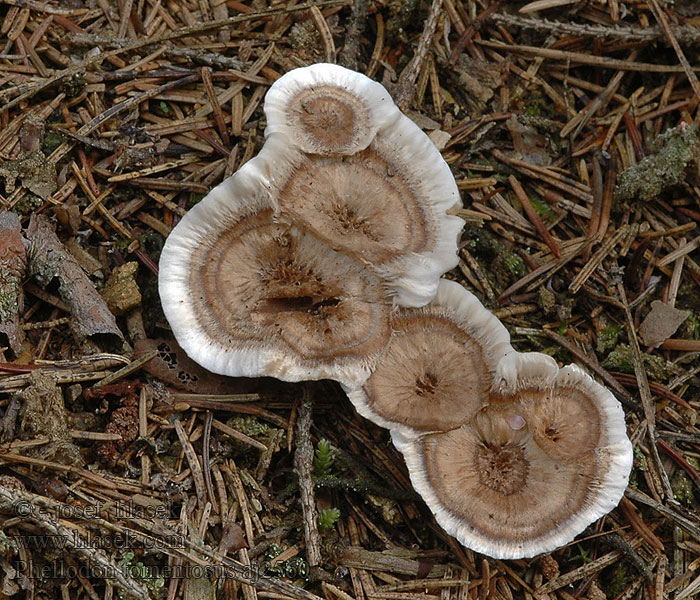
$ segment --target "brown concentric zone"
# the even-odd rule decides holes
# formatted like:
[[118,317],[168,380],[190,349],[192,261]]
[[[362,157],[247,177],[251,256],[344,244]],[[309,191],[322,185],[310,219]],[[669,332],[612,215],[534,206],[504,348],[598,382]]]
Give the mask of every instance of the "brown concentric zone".
[[583,453],[591,452],[601,444],[603,417],[600,412],[600,407],[591,396],[576,388],[570,386],[554,385],[543,390],[530,388],[521,390],[516,394],[524,410],[524,416],[535,443],[552,458],[558,460],[571,460]]
[[300,141],[308,143],[318,154],[333,154],[359,150],[358,144],[365,140],[370,129],[370,116],[364,101],[351,92],[334,86],[327,85],[309,88],[302,91],[291,100],[287,109],[290,128],[300,136]]
[[372,375],[364,387],[366,401],[373,412],[388,421],[405,425],[420,431],[444,431],[458,427],[472,418],[485,403],[492,377],[484,360],[484,349],[444,312],[430,308],[417,310],[404,311],[392,320],[393,334]]
[[426,476],[433,493],[442,507],[479,538],[509,545],[535,539],[552,532],[578,512],[589,507],[596,495],[601,478],[608,468],[605,453],[581,452],[575,460],[556,460],[546,454],[533,440],[527,428],[514,429],[513,424],[519,420],[508,417],[520,411],[519,405],[514,403],[493,409],[486,408],[469,424],[448,432],[428,434],[419,444]]
[[401,256],[430,249],[435,245],[435,223],[426,205],[428,200],[419,198],[416,184],[412,182],[410,174],[405,173],[387,157],[383,157],[371,147],[352,156],[338,158],[308,157],[291,175],[278,196],[281,213],[295,223],[300,223],[337,250],[374,265],[380,265]]
[[377,353],[390,337],[389,301],[379,280],[354,261],[332,250],[319,240],[294,228],[273,223],[271,210],[263,210],[257,213],[241,216],[234,222],[221,224],[219,235],[211,237],[193,252],[189,284],[194,292],[193,307],[202,328],[208,336],[224,347],[265,346],[287,352],[291,350],[304,360],[323,361],[349,357],[363,359]]

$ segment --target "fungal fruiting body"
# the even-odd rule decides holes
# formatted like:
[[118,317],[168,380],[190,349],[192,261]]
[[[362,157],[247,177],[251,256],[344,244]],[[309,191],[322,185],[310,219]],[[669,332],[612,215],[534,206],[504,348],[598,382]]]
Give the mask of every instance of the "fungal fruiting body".
[[440,275],[457,265],[457,238],[464,221],[447,213],[460,199],[448,166],[427,136],[402,114],[381,85],[360,74],[335,65],[319,64],[289,72],[270,88],[263,107],[268,120],[266,140],[259,154],[202,199],[180,222],[167,239],[160,260],[159,288],[163,309],[178,342],[192,359],[214,372],[232,376],[270,376],[289,381],[334,379],[348,386],[359,386],[370,374],[374,359],[390,337],[389,316],[392,305],[425,305],[435,296]]
[[596,519],[613,509],[619,502],[626,487],[632,463],[632,447],[627,437],[622,408],[613,395],[573,364],[560,369],[552,358],[540,353],[515,353],[503,325],[470,294],[454,282],[441,281],[437,298],[425,308],[401,310],[392,320],[392,338],[378,359],[374,372],[360,389],[349,390],[350,399],[362,415],[391,430],[393,444],[403,453],[414,489],[419,492],[444,529],[468,547],[496,558],[523,558],[553,550],[570,541]]
[[385,89],[365,76],[334,65],[320,64],[288,72],[271,87],[265,100],[266,142],[258,155],[214,189],[181,220],[166,241],[160,260],[159,288],[163,309],[177,340],[191,359],[219,374],[250,377],[269,376],[288,381],[331,379],[339,381],[360,413],[390,430],[395,446],[404,454],[412,483],[445,529],[468,547],[497,558],[529,557],[563,545],[620,502],[633,459],[620,405],[610,393],[575,366],[562,368],[544,354],[515,352],[505,327],[459,284],[439,278],[458,263],[457,240],[464,221],[451,214],[460,197],[449,168],[427,136],[395,106]]
[[362,387],[348,391],[348,396],[360,414],[380,425],[412,437],[420,432],[443,431],[455,428],[468,421],[486,404],[498,363],[506,355],[513,352],[507,330],[473,295],[456,282],[443,279],[439,282],[437,297],[424,308],[399,310],[392,318],[392,337],[382,353],[371,376]]

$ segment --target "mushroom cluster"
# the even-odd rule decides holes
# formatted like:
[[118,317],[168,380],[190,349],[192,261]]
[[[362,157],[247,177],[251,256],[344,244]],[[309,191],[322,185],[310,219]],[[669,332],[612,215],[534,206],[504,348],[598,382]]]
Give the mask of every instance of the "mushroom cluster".
[[413,484],[444,528],[466,546],[496,558],[530,557],[563,545],[618,503],[626,486],[633,458],[621,407],[612,394],[575,366],[561,368],[546,354],[516,352],[503,325],[469,291],[440,276],[457,265],[457,241],[464,222],[450,213],[461,201],[451,171],[427,136],[398,109],[383,86],[358,73],[331,64],[318,64],[288,72],[271,87],[265,99],[265,144],[258,154],[189,211],[167,239],[160,260],[159,288],[163,309],[177,340],[189,357],[213,372],[233,376],[269,376],[288,381],[332,379],[340,382],[359,413],[391,431],[393,443],[404,455]]
[[346,391],[360,414],[391,430],[393,444],[403,453],[412,483],[432,510],[441,526],[467,547],[496,558],[519,558],[533,556],[559,548],[617,505],[627,485],[632,463],[632,447],[627,436],[622,408],[612,394],[573,364],[561,369],[551,357],[540,353],[519,353],[511,347],[507,330],[475,297],[455,282],[441,279],[436,297],[426,308],[398,310],[392,320],[393,333],[371,376],[362,387]]
[[288,381],[335,379],[349,386],[359,385],[371,374],[373,361],[389,340],[391,306],[423,306],[435,296],[440,275],[457,265],[457,238],[465,222],[447,212],[459,203],[459,193],[449,168],[429,138],[397,108],[382,85],[360,74],[332,64],[318,64],[288,72],[271,87],[263,104],[267,120],[264,145],[259,154],[213,190],[187,214],[168,237],[160,261],[159,287],[163,308],[177,341],[191,358],[216,373],[233,376],[269,376]]

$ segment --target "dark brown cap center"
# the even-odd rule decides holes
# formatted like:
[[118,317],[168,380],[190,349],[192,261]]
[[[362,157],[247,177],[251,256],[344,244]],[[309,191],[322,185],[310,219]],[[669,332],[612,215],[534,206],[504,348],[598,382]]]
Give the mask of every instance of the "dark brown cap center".
[[436,375],[430,372],[426,372],[425,374],[416,378],[416,394],[422,397],[435,394],[438,384],[438,379]]
[[301,106],[300,121],[307,134],[313,139],[330,148],[343,146],[352,143],[355,133],[355,114],[352,108],[337,99],[323,96],[318,98],[302,102]]
[[494,491],[506,496],[520,492],[525,486],[529,470],[529,462],[525,455],[524,448],[517,444],[494,445],[482,442],[475,450],[474,460],[479,479],[482,484]]

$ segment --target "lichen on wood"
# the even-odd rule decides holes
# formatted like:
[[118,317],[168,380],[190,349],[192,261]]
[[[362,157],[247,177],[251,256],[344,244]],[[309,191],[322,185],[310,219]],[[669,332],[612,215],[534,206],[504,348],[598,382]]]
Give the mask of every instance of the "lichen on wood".
[[73,443],[67,421],[67,413],[61,390],[57,387],[56,382],[48,373],[40,369],[29,374],[29,386],[20,394],[23,402],[21,428],[22,432],[31,439],[35,437],[48,437],[48,444],[32,449],[41,459],[56,461],[63,464],[82,465],[84,461],[77,446]]
[[11,193],[15,190],[17,178],[23,186],[44,200],[48,199],[57,188],[55,166],[50,163],[41,151],[37,150],[23,155],[16,159],[0,164],[0,177],[4,177],[6,193]]
[[139,289],[134,277],[138,268],[138,262],[131,261],[114,269],[101,294],[111,312],[116,315],[122,315],[135,308],[141,305],[142,297]]
[[637,164],[630,167],[618,175],[614,196],[616,202],[632,201],[647,202],[667,191],[685,184],[697,185],[700,180],[700,143],[697,126],[682,123],[676,127],[669,129],[657,139],[658,150],[656,154],[645,157]]

